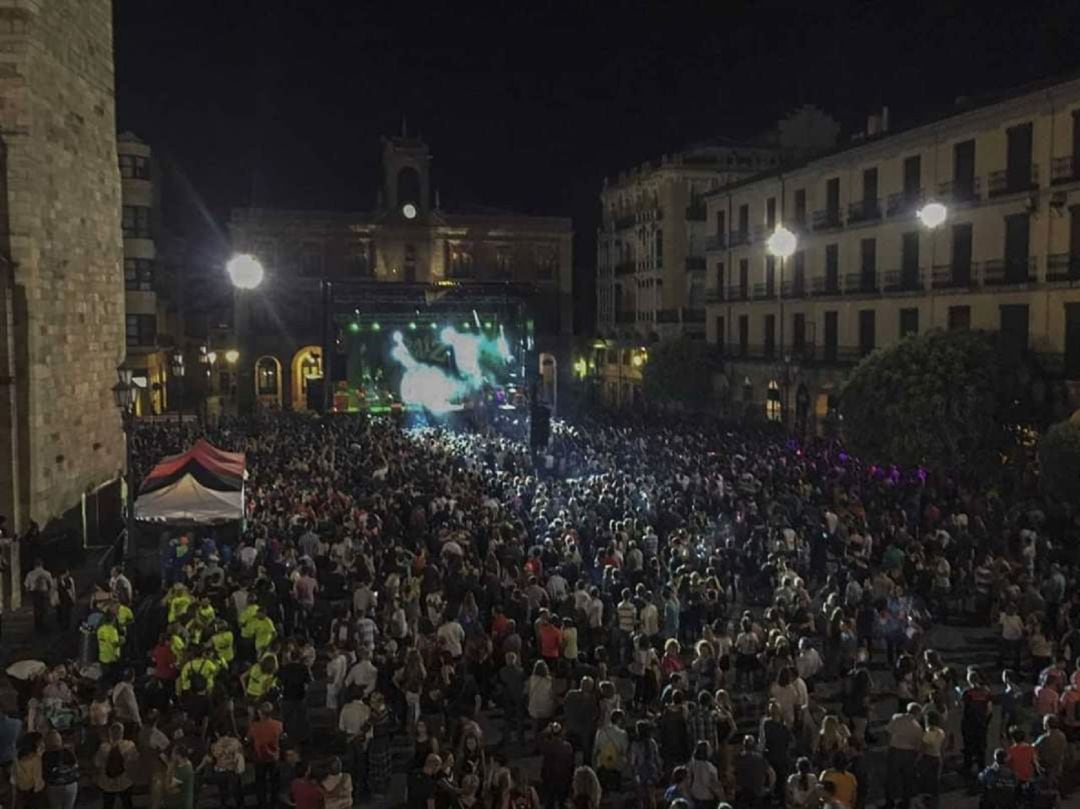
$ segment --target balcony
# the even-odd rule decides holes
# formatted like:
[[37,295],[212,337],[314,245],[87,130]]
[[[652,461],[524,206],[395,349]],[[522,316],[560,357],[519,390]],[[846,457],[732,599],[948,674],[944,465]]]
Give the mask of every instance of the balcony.
[[804,278],[795,278],[784,282],[782,286],[782,296],[787,299],[800,299],[806,297],[808,290],[808,286]]
[[844,348],[834,345],[817,345],[807,342],[800,346],[791,345],[783,354],[777,344],[743,344],[725,345],[721,350],[722,356],[726,359],[738,362],[778,364],[788,361],[793,365],[816,366],[848,366],[856,364],[866,353],[857,348]]
[[839,208],[833,209],[827,208],[827,209],[815,211],[812,217],[812,226],[815,231],[820,231],[841,228],[843,225]]
[[847,221],[849,225],[880,220],[882,216],[880,200],[876,199],[866,199],[856,202],[850,203],[848,210],[848,214]]
[[1073,156],[1053,158],[1051,165],[1051,184],[1061,184],[1080,180],[1080,161]]
[[704,271],[706,268],[706,258],[699,256],[687,256],[685,260],[685,268],[687,272],[700,271]]
[[726,301],[747,301],[749,298],[749,291],[747,287],[738,285],[726,287],[725,296]]
[[632,311],[624,311],[622,312],[617,312],[615,318],[615,322],[620,325],[631,325],[637,323],[637,313]]
[[888,294],[911,292],[920,292],[924,289],[923,272],[922,268],[911,268],[913,269],[887,271],[884,275],[883,291]]
[[848,295],[869,295],[878,293],[878,283],[876,271],[863,271],[855,273],[848,273],[845,277],[844,293]]
[[624,276],[633,274],[635,271],[635,266],[633,262],[621,262],[615,265],[614,272],[615,276]]
[[776,287],[775,283],[772,284],[760,282],[754,284],[753,291],[753,296],[755,300],[768,299],[774,299],[776,296]]
[[891,217],[902,217],[913,216],[921,205],[923,200],[923,194],[922,189],[915,189],[910,191],[904,191],[892,194],[888,197],[886,205],[886,216]]
[[706,320],[706,309],[682,308],[682,322],[685,324],[703,324]]
[[706,251],[727,249],[727,234],[717,234],[706,238]]
[[725,288],[721,288],[719,289],[711,289],[706,291],[706,303],[709,304],[723,303],[726,299]]
[[685,213],[686,219],[690,221],[698,221],[702,222],[706,221],[707,213],[705,205],[701,203],[696,203],[687,207]]
[[830,277],[826,276],[824,277],[816,277],[811,279],[811,294],[814,296],[819,296],[840,295],[841,293],[838,276]]
[[1060,254],[1049,255],[1047,262],[1047,272],[1046,279],[1048,283],[1061,283],[1074,284],[1080,281],[1080,255]]
[[633,227],[636,223],[636,215],[632,214],[624,214],[615,216],[612,221],[614,229],[619,230]]
[[1027,192],[1038,188],[1038,164],[1031,164],[1030,167],[1024,167],[1020,169],[1008,169],[992,172],[988,175],[988,196],[992,197],[1015,193]]
[[982,264],[982,282],[984,286],[1016,286],[1036,283],[1036,260],[1033,256],[1028,258],[1018,260],[1000,259],[987,261]]
[[938,192],[943,201],[955,207],[965,207],[978,204],[981,199],[981,182],[979,178],[972,177],[970,178],[956,178],[939,183]]
[[664,309],[656,311],[656,322],[662,324],[671,324],[680,322],[679,316],[681,312],[677,309]]
[[963,265],[937,265],[932,268],[931,277],[931,285],[932,289],[972,290],[977,286],[976,268],[970,263]]
[[728,241],[728,247],[735,247],[749,243],[750,237],[749,231],[731,231]]

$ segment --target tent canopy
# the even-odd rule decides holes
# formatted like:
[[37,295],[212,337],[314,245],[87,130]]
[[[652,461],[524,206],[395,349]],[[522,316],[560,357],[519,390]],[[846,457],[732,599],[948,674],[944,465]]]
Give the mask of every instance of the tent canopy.
[[237,520],[243,517],[244,454],[224,451],[201,439],[185,453],[164,458],[143,480],[135,506],[135,519],[152,521],[210,523]]

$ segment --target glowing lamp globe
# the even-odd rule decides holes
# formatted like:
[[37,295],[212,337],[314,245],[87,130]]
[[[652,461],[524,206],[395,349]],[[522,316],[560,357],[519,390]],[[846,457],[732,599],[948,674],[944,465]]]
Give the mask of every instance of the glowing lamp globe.
[[262,282],[264,278],[264,270],[260,262],[250,254],[241,254],[235,256],[228,261],[226,269],[232,283],[236,288],[248,290],[257,288]]
[[225,352],[225,360],[230,364],[235,364],[239,360],[240,354],[238,350],[234,349],[230,349]]
[[797,239],[794,233],[782,226],[778,226],[769,237],[766,243],[766,247],[769,253],[774,256],[785,259],[793,255],[797,247]]
[[947,210],[946,206],[939,202],[929,202],[917,211],[917,217],[924,226],[930,229],[935,229],[945,222],[947,218]]
[[411,203],[406,203],[402,209],[403,216],[407,219],[411,220],[417,218],[418,211],[415,205]]

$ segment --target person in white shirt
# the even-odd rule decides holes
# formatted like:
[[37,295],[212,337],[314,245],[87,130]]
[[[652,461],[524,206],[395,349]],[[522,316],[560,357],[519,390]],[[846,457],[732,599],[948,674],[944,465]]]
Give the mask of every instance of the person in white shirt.
[[357,739],[363,742],[364,728],[368,723],[371,715],[370,708],[362,699],[354,699],[344,705],[341,710],[338,720],[338,729],[342,732],[351,740]]
[[646,604],[642,607],[639,617],[641,631],[645,636],[651,640],[659,634],[660,624],[659,610],[653,600],[653,595],[651,592],[646,595]]
[[368,696],[375,689],[378,673],[376,668],[371,661],[371,652],[367,649],[360,649],[358,662],[349,670],[343,685],[347,688],[355,686],[359,689],[364,697]]
[[799,676],[809,687],[824,666],[820,653],[811,645],[809,638],[803,637],[799,643],[799,653],[796,661],[796,668]]
[[463,645],[465,638],[465,632],[461,625],[455,620],[446,620],[438,629],[436,634],[440,641],[442,641],[448,653],[456,661],[462,657],[463,653]]
[[134,688],[134,671],[129,669],[125,671],[122,679],[113,688],[110,694],[114,709],[114,718],[130,726],[141,726],[141,716]]
[[549,578],[546,587],[547,593],[552,604],[559,605],[568,597],[568,583],[565,578],[555,571]]
[[347,656],[335,646],[332,642],[329,647],[329,660],[326,667],[327,684],[326,689],[326,707],[336,711],[339,707],[340,695],[345,682],[347,671]]

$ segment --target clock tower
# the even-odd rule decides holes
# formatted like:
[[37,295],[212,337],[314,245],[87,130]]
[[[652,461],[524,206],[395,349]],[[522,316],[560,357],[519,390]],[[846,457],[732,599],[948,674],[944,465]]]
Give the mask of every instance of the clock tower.
[[408,137],[403,123],[402,135],[383,139],[382,165],[383,169],[383,207],[386,212],[409,220],[427,216],[430,208],[429,176],[430,156],[427,145],[420,137]]

